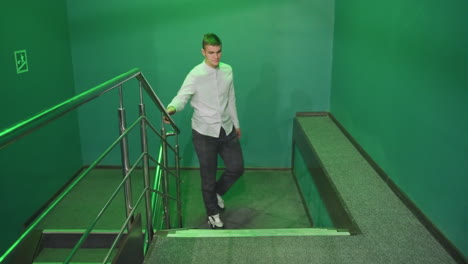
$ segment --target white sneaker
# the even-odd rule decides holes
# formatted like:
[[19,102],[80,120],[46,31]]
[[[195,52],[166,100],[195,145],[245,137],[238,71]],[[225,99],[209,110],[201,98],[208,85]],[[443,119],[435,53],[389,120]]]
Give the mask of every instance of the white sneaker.
[[208,223],[212,229],[223,228],[224,226],[223,222],[221,221],[220,216],[221,215],[218,214],[214,215],[208,216]]
[[217,204],[219,208],[224,210],[225,208],[224,201],[220,195],[219,194],[215,194],[217,195]]

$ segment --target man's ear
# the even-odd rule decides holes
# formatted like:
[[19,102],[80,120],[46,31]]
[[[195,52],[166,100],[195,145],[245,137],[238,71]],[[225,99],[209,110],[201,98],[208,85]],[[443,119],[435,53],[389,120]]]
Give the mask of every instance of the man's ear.
[[202,55],[206,57],[206,53],[204,49],[204,48],[201,49]]

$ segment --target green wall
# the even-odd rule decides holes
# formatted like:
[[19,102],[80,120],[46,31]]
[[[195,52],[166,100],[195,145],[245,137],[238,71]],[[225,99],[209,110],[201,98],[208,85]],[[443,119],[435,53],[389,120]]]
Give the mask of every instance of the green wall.
[[[74,86],[65,1],[0,1],[0,131],[38,112],[56,104],[74,95]],[[0,257],[22,231],[24,223],[82,166],[77,117],[77,113],[71,113],[59,120],[0,150],[0,225],[2,229],[0,236]],[[26,49],[29,63],[29,72],[17,74],[15,64],[14,51]]]
[[[245,0],[233,1],[229,0],[213,1],[209,0],[193,1],[152,1],[148,0],[126,1],[87,1],[68,1],[71,39],[77,90],[81,91],[134,67],[140,67],[164,103],[168,104],[179,88],[190,69],[204,60],[201,54],[201,38],[205,32],[216,32],[223,41],[223,62],[233,65],[239,116],[243,133],[242,143],[247,167],[290,167],[292,121],[296,111],[325,111],[329,109],[329,93],[331,77],[331,57],[333,26],[333,1],[271,0],[249,1]],[[109,142],[104,138],[105,134],[117,134],[116,112],[117,104],[115,96],[111,96],[102,102],[80,112],[80,125],[84,163],[91,163]],[[196,167],[198,163],[191,145],[190,107],[173,117],[182,129],[181,139],[182,165]],[[136,110],[136,96],[131,94],[126,103],[129,112]],[[117,151],[107,162],[114,165],[121,161]],[[92,140],[92,135],[100,135]]]
[[466,237],[466,225],[468,218],[467,188],[468,184],[466,155],[468,151],[467,123],[468,103],[468,30],[466,14],[468,2],[463,0],[435,1],[408,1],[336,0],[331,99],[331,111],[345,127],[392,179],[424,213],[464,254],[468,256],[468,241]]

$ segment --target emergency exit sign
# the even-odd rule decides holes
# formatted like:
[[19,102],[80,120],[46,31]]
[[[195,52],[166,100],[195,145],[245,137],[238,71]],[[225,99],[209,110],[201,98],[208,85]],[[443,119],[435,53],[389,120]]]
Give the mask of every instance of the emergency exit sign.
[[15,60],[16,66],[17,74],[28,72],[29,68],[28,67],[27,54],[26,50],[20,50],[14,52],[15,56]]

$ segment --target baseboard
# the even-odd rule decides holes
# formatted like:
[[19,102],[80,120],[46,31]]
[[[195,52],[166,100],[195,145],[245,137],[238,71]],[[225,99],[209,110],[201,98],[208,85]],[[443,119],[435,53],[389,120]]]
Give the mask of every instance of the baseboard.
[[329,112],[296,112],[296,116],[298,117],[313,116],[328,116],[329,114]]
[[[262,167],[258,168],[248,167],[243,170],[248,171],[290,171],[292,167]],[[122,169],[122,166],[114,165],[99,165],[101,166],[96,166],[96,169]],[[180,170],[199,170],[199,167],[181,167]],[[219,167],[218,170],[224,170],[224,167]],[[140,166],[139,166],[135,168],[138,169],[144,169]],[[151,166],[150,165],[150,169],[154,169],[157,167]],[[88,165],[87,165],[83,167],[88,169],[89,165]],[[169,167],[169,169],[176,169],[173,167]]]

